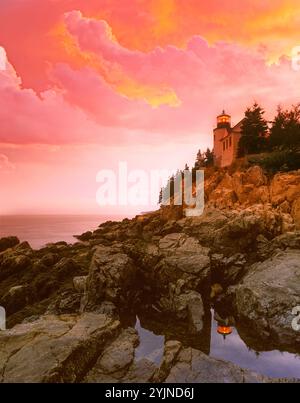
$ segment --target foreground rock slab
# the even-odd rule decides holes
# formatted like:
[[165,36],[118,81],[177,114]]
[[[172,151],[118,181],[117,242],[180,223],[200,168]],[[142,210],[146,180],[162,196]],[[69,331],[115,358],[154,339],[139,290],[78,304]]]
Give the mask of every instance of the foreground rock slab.
[[[273,383],[288,382],[288,380],[282,379],[272,379],[242,368],[234,364],[221,360],[216,359],[206,355],[200,351],[192,348],[185,348],[180,351],[171,368],[169,374],[165,380],[166,383]],[[299,382],[299,380],[291,380],[294,382]]]
[[34,322],[17,325],[11,330],[0,333],[0,383],[15,383],[19,382],[28,383],[77,382],[82,378],[100,354],[106,342],[114,338],[118,331],[120,324],[105,315],[86,313],[79,317],[75,315],[45,316]]
[[295,331],[292,326],[292,322],[295,317],[292,313],[293,308],[300,305],[300,250],[287,250],[276,254],[262,263],[254,264],[251,268],[241,284],[234,288],[235,294],[235,305],[239,317],[248,323],[252,329],[256,331],[256,334],[266,341],[271,340],[275,345],[295,347],[299,351],[300,333]]

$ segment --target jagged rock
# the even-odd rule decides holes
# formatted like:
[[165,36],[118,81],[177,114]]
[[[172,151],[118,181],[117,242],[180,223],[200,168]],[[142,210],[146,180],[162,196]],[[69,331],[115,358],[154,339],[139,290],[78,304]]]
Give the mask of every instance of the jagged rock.
[[261,168],[257,166],[253,166],[245,172],[237,172],[233,174],[233,187],[237,195],[239,203],[242,205],[247,205],[263,203],[267,203],[270,201],[270,197],[268,185],[268,181]]
[[113,248],[102,246],[95,247],[94,255],[91,263],[87,280],[86,291],[82,303],[82,309],[92,309],[98,306],[104,301],[108,301],[119,304],[123,301],[124,303],[128,302],[129,295],[133,290],[133,285],[136,275],[136,268],[131,258],[127,255],[113,249]]
[[81,268],[73,259],[69,258],[62,258],[54,267],[53,269],[57,274],[59,278],[63,278],[67,276],[71,276],[73,275],[81,272]]
[[113,318],[118,318],[118,310],[116,306],[111,302],[107,301],[105,301],[101,303],[101,305],[97,308],[96,312],[99,313],[104,314]]
[[170,220],[165,224],[159,232],[160,235],[163,236],[170,234],[176,233],[182,229],[176,220]]
[[201,297],[198,293],[192,292],[195,290],[204,289],[207,285],[210,278],[210,267],[209,248],[203,247],[196,238],[190,237],[184,234],[170,234],[160,240],[159,247],[160,260],[154,269],[154,275],[157,283],[161,290],[160,307],[162,310],[172,312],[178,317],[186,319],[190,318],[191,329],[194,331],[201,327],[201,321],[196,318],[196,313],[192,306],[192,300],[196,304],[195,294],[200,301]]
[[12,248],[20,243],[19,239],[16,237],[13,236],[9,237],[5,237],[0,239],[0,252],[2,252],[10,248]]
[[244,278],[242,284],[235,287],[235,306],[238,314],[241,320],[246,321],[255,332],[257,337],[259,337],[265,341],[271,341],[275,345],[296,347],[300,340],[300,334],[292,329],[292,321],[295,317],[291,314],[293,308],[300,305],[300,250],[286,250],[285,252],[281,252],[261,263],[256,263],[249,269],[249,273]]
[[211,246],[214,242],[216,231],[222,228],[237,214],[230,211],[221,211],[217,209],[213,208],[206,208],[201,216],[197,217],[187,218],[183,220],[181,224],[183,228],[183,232],[200,240],[201,244],[207,246]]
[[176,316],[181,319],[187,319],[192,333],[199,333],[203,330],[203,326],[204,308],[201,296],[200,294],[194,291],[189,291],[182,294],[173,296],[173,303],[171,306],[171,310],[175,312]]
[[286,201],[287,201],[291,204],[298,198],[300,197],[300,171],[296,171],[287,173],[282,173],[276,174],[272,180],[270,188],[271,197],[271,201],[274,206],[277,206]]
[[270,206],[256,205],[234,213],[224,226],[215,232],[214,248],[219,251],[225,248],[233,249],[237,252],[249,252],[256,249],[256,240],[259,235],[264,235],[268,240],[282,233],[282,218],[279,213],[272,210]]
[[220,283],[225,286],[230,286],[228,285],[236,284],[242,277],[245,271],[247,261],[245,254],[238,253],[227,257],[222,254],[212,254],[211,259],[212,277],[214,282]]
[[59,255],[55,253],[47,253],[40,259],[40,263],[48,267],[54,266],[60,259]]
[[161,277],[166,277],[170,280],[186,279],[190,276],[197,276],[197,285],[202,280],[207,279],[210,272],[209,248],[203,247],[196,238],[186,236],[185,234],[170,234],[160,240],[159,245],[159,251],[163,258],[160,264],[160,273]]
[[281,235],[275,238],[268,244],[272,246],[272,252],[277,249],[285,250],[285,249],[289,248],[296,249],[300,249],[300,231],[297,231],[293,232],[289,232]]
[[0,332],[0,382],[9,383],[20,383],[75,382],[81,380],[101,353],[106,342],[114,338],[119,330],[120,323],[104,315],[86,313],[81,316],[72,315],[54,316],[45,316],[36,321],[19,325],[10,330]]
[[79,240],[82,241],[89,241],[91,238],[93,234],[91,231],[88,231],[80,235],[75,235],[74,237]]
[[27,285],[18,285],[20,286],[15,286],[10,288],[8,292],[1,298],[0,299],[0,305],[2,305],[6,310],[6,314],[9,315],[18,311],[31,302],[32,298],[31,291],[30,287]]
[[157,366],[151,361],[145,358],[142,359],[138,361],[134,361],[127,373],[121,381],[123,383],[147,383],[152,382],[152,378],[154,374],[157,369]]
[[31,266],[32,262],[29,256],[26,255],[21,252],[21,254],[17,253],[12,249],[8,249],[0,254],[0,279],[4,279],[10,275],[14,275],[29,268]]
[[76,291],[80,293],[84,293],[86,289],[87,280],[88,276],[78,276],[73,278],[73,284]]
[[168,376],[173,365],[182,347],[182,346],[181,342],[174,340],[170,340],[165,343],[164,348],[164,353],[162,362],[160,366],[155,372],[154,376],[153,377],[153,382],[156,383],[160,383],[164,381],[167,377]]
[[117,383],[141,383],[150,382],[157,368],[154,363],[145,358],[137,361],[134,359],[135,353],[135,349],[139,342],[138,333],[132,328],[127,328],[121,332],[117,339],[112,342],[103,352],[96,363],[86,376],[83,382],[88,383]]
[[295,226],[294,221],[291,215],[286,213],[282,213],[281,215],[282,225],[281,231],[282,233],[294,231],[295,230]]
[[15,246],[14,247],[14,251],[17,252],[23,253],[27,255],[31,256],[33,251],[30,245],[27,241],[25,241],[20,243]]
[[183,216],[183,206],[174,206],[170,205],[172,206],[162,206],[160,210],[160,217],[162,221],[177,220],[181,219]]
[[91,371],[87,375],[84,382],[95,382],[99,383],[106,379],[107,375],[115,374],[112,376],[121,378],[127,371],[134,358],[134,351],[139,341],[137,333],[134,329],[130,328],[123,330],[116,340],[111,343],[109,347],[105,349],[102,355],[101,355]]
[[278,211],[282,212],[280,213],[290,214],[291,212],[291,207],[290,203],[286,200],[278,206]]
[[180,351],[168,375],[165,380],[166,383],[264,383],[272,381],[268,378],[247,370],[241,368],[231,363],[213,358],[206,355],[200,351],[190,348],[185,348]]
[[206,199],[208,200],[208,204],[218,208],[225,209],[231,208],[236,205],[249,205],[253,204],[266,203],[270,202],[270,197],[268,185],[268,181],[261,168],[257,166],[253,166],[244,172],[235,172],[232,176],[227,172],[218,172],[211,178],[207,179],[208,184],[206,184],[205,189]]
[[63,291],[50,305],[46,313],[49,314],[53,314],[57,315],[66,314],[78,313],[80,308],[81,298],[81,297],[80,293],[78,293],[71,291]]

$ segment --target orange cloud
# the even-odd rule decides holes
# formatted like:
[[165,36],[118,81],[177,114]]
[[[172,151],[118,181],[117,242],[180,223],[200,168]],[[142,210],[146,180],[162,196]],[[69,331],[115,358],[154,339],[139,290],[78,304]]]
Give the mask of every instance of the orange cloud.
[[291,48],[299,44],[300,5],[298,0],[231,0],[227,2],[223,0],[211,0],[207,2],[196,0],[64,0],[57,1],[43,0],[43,7],[40,0],[31,0],[23,1],[12,0],[0,3],[0,45],[4,46],[12,63],[23,80],[24,85],[39,90],[47,88],[47,70],[49,63],[61,62],[72,63],[77,62],[62,31],[57,37],[50,34],[60,24],[64,13],[79,9],[85,17],[106,21],[111,28],[114,35],[119,44],[127,49],[148,52],[157,47],[173,46],[184,48],[192,36],[199,35],[212,44],[222,41],[239,44],[254,49],[260,48],[264,51],[269,62],[276,61],[283,55],[290,55]]
[[[148,85],[135,79],[135,77],[126,75],[126,72],[122,70],[122,66],[112,60],[108,60],[100,54],[96,54],[91,51],[81,49],[75,37],[71,35],[64,22],[60,22],[49,34],[60,43],[62,48],[66,54],[69,64],[76,68],[87,66],[92,68],[96,71],[104,78],[106,82],[110,84],[115,91],[131,99],[142,99],[149,103],[152,107],[157,107],[164,104],[177,107],[180,103],[174,91],[165,85],[155,86]],[[112,44],[118,49],[122,49],[117,40],[114,36],[111,29],[106,22],[102,20],[98,24],[103,28],[102,33],[106,41]],[[86,27],[90,23],[97,22],[97,20],[87,19],[81,19],[86,22]],[[82,17],[81,13],[74,12],[73,15],[78,17],[78,22]]]

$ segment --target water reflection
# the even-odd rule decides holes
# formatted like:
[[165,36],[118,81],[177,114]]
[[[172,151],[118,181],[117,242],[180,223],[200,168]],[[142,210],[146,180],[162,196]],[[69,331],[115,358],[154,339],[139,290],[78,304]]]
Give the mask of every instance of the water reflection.
[[210,356],[232,362],[243,368],[253,370],[258,373],[272,377],[279,377],[298,378],[300,375],[300,355],[279,351],[278,350],[258,352],[248,347],[239,335],[235,327],[230,326],[231,332],[224,337],[223,334],[218,331],[222,324],[214,319],[212,321],[211,346]]
[[148,315],[137,318],[136,327],[140,337],[140,344],[136,351],[136,359],[138,360],[145,357],[159,364],[162,358],[165,340],[180,340],[185,347],[189,346],[198,349],[215,358],[220,359],[234,363],[243,368],[252,370],[258,373],[272,377],[300,378],[300,355],[276,350],[270,351],[257,351],[247,346],[240,336],[234,324],[234,319],[229,317],[224,319],[217,315],[213,311],[206,313],[204,329],[201,334],[194,336],[189,335],[186,328],[180,323],[169,322],[166,318],[160,319],[156,316],[152,317]]
[[229,326],[218,326],[217,331],[219,334],[223,335],[224,341],[226,338],[226,337],[232,333],[232,328]]
[[154,362],[159,365],[162,359],[163,355],[165,339],[165,335],[157,335],[153,332],[146,329],[142,327],[139,319],[137,316],[135,328],[138,333],[140,338],[140,342],[139,346],[135,349],[135,359],[138,361],[143,358],[146,358]]

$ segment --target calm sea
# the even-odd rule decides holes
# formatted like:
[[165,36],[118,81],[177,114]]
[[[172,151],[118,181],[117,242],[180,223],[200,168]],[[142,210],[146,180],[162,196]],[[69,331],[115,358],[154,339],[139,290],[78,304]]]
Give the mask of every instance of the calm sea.
[[102,223],[109,220],[119,221],[126,217],[113,215],[109,216],[93,215],[70,215],[32,216],[26,215],[28,216],[0,216],[0,237],[11,236],[11,235],[16,236],[22,241],[28,241],[33,248],[39,248],[48,243],[62,241],[72,243],[77,242],[73,235],[77,235],[89,230],[94,230]]

